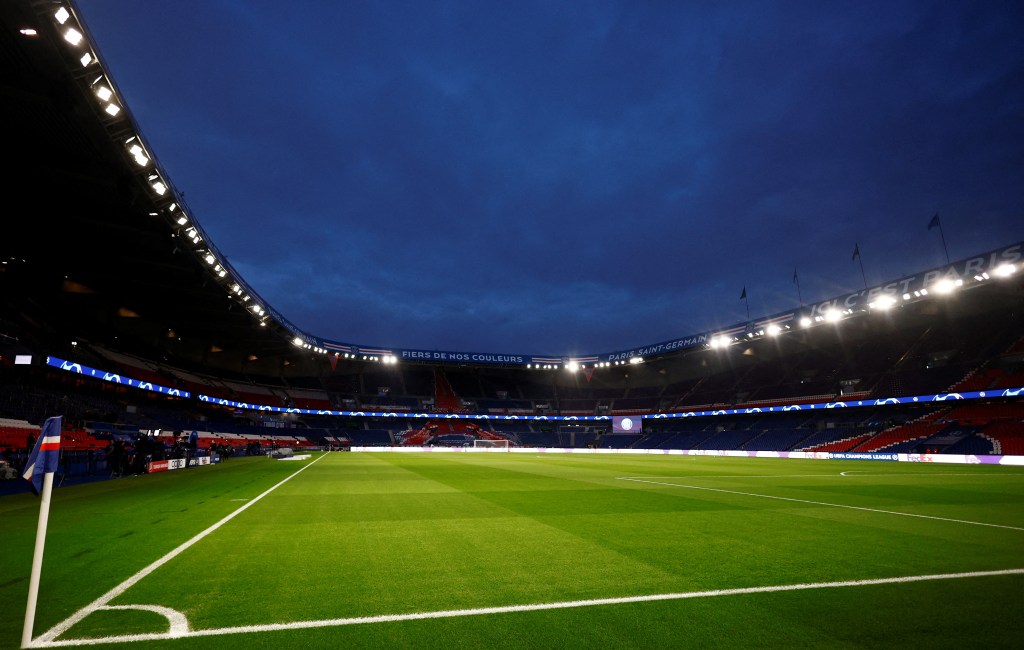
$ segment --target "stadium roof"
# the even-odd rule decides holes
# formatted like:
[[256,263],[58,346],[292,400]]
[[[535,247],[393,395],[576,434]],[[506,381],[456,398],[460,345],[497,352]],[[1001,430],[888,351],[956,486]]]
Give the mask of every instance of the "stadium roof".
[[[115,82],[99,62],[88,33],[71,12],[59,13],[72,6],[54,2],[7,2],[1,7],[3,54],[10,71],[4,81],[3,123],[14,126],[8,135],[9,150],[18,152],[19,164],[5,175],[9,205],[21,207],[12,235],[0,239],[5,334],[45,348],[80,338],[154,358],[235,371],[245,368],[256,374],[275,375],[281,366],[326,353],[325,341],[299,330],[255,293],[204,233],[145,140]],[[627,360],[636,350],[622,350],[615,355]]]

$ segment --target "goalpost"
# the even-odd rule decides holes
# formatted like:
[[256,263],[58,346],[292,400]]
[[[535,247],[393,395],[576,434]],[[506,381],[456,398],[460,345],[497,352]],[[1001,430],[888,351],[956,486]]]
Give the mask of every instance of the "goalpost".
[[473,448],[492,448],[507,449],[511,447],[509,439],[497,439],[493,440],[483,439],[473,439]]

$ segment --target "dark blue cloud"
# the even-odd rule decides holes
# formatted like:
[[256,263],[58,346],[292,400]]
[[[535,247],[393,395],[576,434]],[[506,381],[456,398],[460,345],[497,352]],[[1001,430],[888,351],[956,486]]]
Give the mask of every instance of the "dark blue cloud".
[[826,297],[862,284],[850,257],[857,241],[871,282],[938,265],[945,257],[927,219],[940,211],[954,258],[1021,240],[1024,122],[1024,18],[1020,4],[899,2],[710,4],[601,2],[583,3],[314,3],[82,0],[79,7],[145,136],[201,223],[255,289],[298,325],[315,334],[350,342],[408,347],[549,353],[599,352],[663,340],[745,318],[738,292],[746,285],[755,317],[796,303],[792,272],[798,266],[805,299]]

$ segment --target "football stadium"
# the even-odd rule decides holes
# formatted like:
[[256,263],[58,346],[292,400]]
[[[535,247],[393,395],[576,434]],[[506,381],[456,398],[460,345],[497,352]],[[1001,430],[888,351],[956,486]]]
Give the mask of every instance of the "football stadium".
[[18,160],[5,171],[8,205],[20,207],[0,242],[0,478],[4,549],[0,556],[0,647],[334,647],[661,648],[684,647],[1019,647],[1024,636],[1024,242],[1014,240],[864,286],[644,345],[569,354],[406,348],[346,340],[298,326],[259,294],[212,241],[136,123],[75,3],[64,0],[8,0],[0,5],[6,145]]

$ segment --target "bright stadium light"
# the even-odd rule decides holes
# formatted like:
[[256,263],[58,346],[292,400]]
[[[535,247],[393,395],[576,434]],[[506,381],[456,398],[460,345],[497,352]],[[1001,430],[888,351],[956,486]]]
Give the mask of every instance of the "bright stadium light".
[[580,369],[580,365],[574,361],[570,361],[565,365],[565,369],[571,372],[575,373]]
[[961,279],[954,280],[947,278],[938,281],[932,285],[932,289],[937,293],[945,295],[946,294],[950,294],[963,284]]
[[826,310],[823,314],[826,321],[831,322],[838,322],[842,317],[842,311],[833,308]]
[[95,90],[96,95],[103,101],[109,101],[113,95],[112,90],[106,86],[101,84],[96,87]]
[[1011,275],[1017,271],[1016,267],[1012,264],[1007,263],[1003,263],[997,267],[993,270],[993,274],[998,277],[1007,277]]
[[151,184],[151,186],[158,194],[162,196],[167,192],[167,188],[162,181],[158,175],[153,174],[147,177]]
[[304,343],[302,339],[299,337],[295,337],[292,341],[294,345],[298,347],[302,347]]
[[73,28],[68,28],[64,34],[64,37],[67,42],[74,46],[76,46],[80,44],[84,37],[80,32]]
[[635,356],[629,359],[629,363],[634,365],[638,364],[643,363],[644,359],[639,356]]
[[770,336],[778,336],[782,332],[782,328],[778,325],[773,323],[768,325],[766,329],[766,333]]
[[92,63],[94,59],[90,52],[86,52],[80,59],[82,67],[86,67]]
[[58,22],[59,24],[63,25],[70,18],[70,14],[65,7],[62,6],[55,12],[54,17]]
[[135,161],[139,166],[144,167],[149,164],[149,159],[142,148],[137,142],[129,147],[129,153],[131,153]]
[[809,317],[805,316],[800,319],[800,325],[805,328],[810,327],[813,323],[812,319]]
[[869,308],[880,310],[887,310],[892,308],[897,302],[895,298],[889,295],[882,295],[868,303]]

